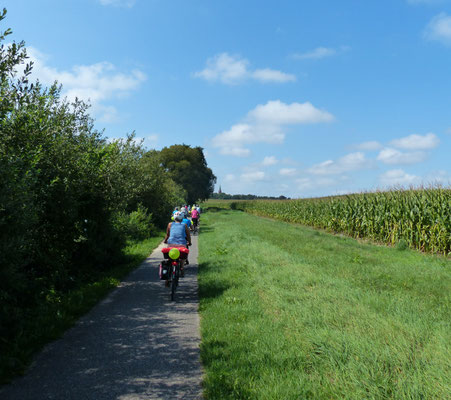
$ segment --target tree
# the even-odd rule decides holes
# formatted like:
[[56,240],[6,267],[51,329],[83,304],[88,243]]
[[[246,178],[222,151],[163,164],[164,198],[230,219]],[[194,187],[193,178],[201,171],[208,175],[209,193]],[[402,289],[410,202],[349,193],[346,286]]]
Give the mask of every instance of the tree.
[[[88,113],[89,106],[78,99],[71,103],[61,97],[62,87],[55,83],[47,89],[38,82],[29,82],[33,64],[27,62],[25,42],[3,44],[11,29],[0,33],[0,363],[0,378],[4,367],[9,370],[21,348],[16,344],[31,334],[29,322],[44,309],[46,313],[60,312],[57,306],[67,292],[83,284],[97,279],[102,272],[116,266],[123,255],[122,250],[127,240],[141,239],[151,234],[155,223],[162,226],[167,223],[172,207],[186,197],[186,191],[172,180],[169,170],[163,168],[159,152],[145,150],[141,144],[137,144],[133,134],[115,141],[107,141],[94,126],[94,121]],[[201,149],[192,149],[191,159],[194,165],[204,165],[202,178],[214,177],[206,165]],[[7,10],[0,11],[0,22],[4,19]],[[39,332],[36,340],[33,331],[33,341],[39,344]]]
[[208,199],[213,192],[216,177],[208,166],[201,147],[192,147],[183,143],[182,145],[174,145],[161,149],[161,164],[176,183],[183,187],[187,193],[186,200],[189,204]]

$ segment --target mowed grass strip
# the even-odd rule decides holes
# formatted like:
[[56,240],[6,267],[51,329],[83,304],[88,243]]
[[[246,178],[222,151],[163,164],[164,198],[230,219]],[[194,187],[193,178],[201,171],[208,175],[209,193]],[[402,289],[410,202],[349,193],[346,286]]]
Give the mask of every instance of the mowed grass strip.
[[451,397],[451,300],[451,262],[447,258],[363,243],[347,237],[335,236],[297,225],[257,217],[238,211],[207,211],[201,217],[199,284],[202,340],[201,355],[206,372],[205,395],[209,399],[446,399]]

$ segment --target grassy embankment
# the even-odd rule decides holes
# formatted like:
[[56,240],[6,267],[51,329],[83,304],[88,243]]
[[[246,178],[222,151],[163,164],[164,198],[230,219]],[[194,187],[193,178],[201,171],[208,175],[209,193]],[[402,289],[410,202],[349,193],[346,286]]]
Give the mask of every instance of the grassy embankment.
[[199,282],[202,339],[201,354],[206,373],[205,392],[208,399],[439,399],[451,398],[451,263],[449,258],[422,254],[408,249],[370,245],[345,237],[332,235],[297,225],[260,218],[237,211],[210,211],[202,215]]
[[97,276],[96,280],[81,285],[77,288],[67,293],[52,293],[47,296],[46,300],[39,308],[28,311],[26,324],[20,336],[10,345],[8,354],[2,354],[0,358],[0,383],[6,383],[15,376],[23,372],[34,354],[47,343],[59,337],[78,320],[81,316],[87,312],[113,289],[117,286],[126,275],[141,264],[144,259],[158,246],[164,236],[162,231],[157,236],[137,242],[129,242],[124,251],[124,259],[115,267],[109,271]]

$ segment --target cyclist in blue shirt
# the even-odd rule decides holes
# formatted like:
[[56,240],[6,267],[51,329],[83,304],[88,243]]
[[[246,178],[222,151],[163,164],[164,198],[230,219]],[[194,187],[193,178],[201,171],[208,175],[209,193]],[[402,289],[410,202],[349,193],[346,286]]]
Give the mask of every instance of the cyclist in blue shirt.
[[[167,227],[166,236],[163,243],[167,243],[170,247],[187,247],[192,245],[190,231],[188,227],[183,221],[183,216],[179,213],[180,214],[175,213],[174,222],[170,222]],[[184,274],[184,264],[182,259],[181,269],[182,277]],[[188,265],[189,263],[188,258],[184,261]]]
[[185,216],[182,221],[183,224],[187,225],[187,226],[191,232],[192,228],[192,221]]
[[183,216],[176,213],[174,217],[174,222],[170,222],[167,227],[166,236],[163,242],[171,245],[178,246],[182,246],[186,247],[187,245],[191,246],[191,237],[189,229],[187,224],[183,223]]

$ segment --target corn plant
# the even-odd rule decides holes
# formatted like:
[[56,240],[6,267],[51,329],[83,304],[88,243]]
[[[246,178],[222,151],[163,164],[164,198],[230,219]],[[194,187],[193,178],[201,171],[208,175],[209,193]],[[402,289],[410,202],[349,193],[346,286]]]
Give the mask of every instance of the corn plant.
[[445,188],[420,188],[417,189],[355,194],[342,196],[308,199],[267,201],[268,200],[242,201],[236,201],[230,204],[234,208],[254,214],[325,229],[332,232],[340,232],[356,238],[367,238],[394,246],[402,240],[411,248],[417,249],[425,252],[449,254],[451,250],[451,189]]

